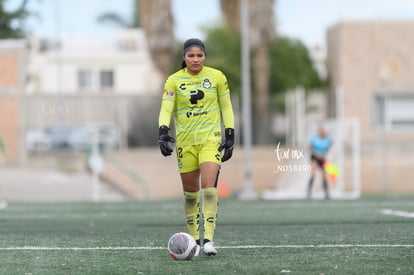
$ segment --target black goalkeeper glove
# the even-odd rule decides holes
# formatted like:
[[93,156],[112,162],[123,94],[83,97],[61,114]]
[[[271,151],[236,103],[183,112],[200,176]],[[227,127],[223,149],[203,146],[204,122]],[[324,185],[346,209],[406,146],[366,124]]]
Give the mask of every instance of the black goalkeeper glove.
[[172,154],[173,150],[169,145],[168,142],[174,143],[175,141],[175,139],[168,134],[169,129],[167,126],[163,125],[159,128],[159,144],[161,153],[165,156],[169,156]]
[[225,131],[225,140],[220,146],[217,150],[222,151],[224,148],[224,153],[221,160],[224,162],[228,160],[232,157],[234,141],[234,129],[230,128],[226,128]]

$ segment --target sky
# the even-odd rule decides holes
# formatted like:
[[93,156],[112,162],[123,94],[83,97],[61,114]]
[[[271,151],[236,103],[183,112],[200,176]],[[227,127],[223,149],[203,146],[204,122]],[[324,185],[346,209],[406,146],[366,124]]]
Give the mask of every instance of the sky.
[[[325,43],[326,32],[329,27],[341,21],[364,20],[414,20],[414,0],[277,0],[274,9],[277,18],[275,24],[279,34],[300,40],[310,47],[318,45],[323,47]],[[29,9],[38,13],[39,19],[32,19],[27,23],[32,33],[51,38],[88,37],[102,38],[116,29],[112,26],[97,24],[96,19],[99,15],[109,11],[115,12],[126,17],[131,17],[133,1],[129,0],[30,0]],[[218,25],[221,21],[221,14],[219,0],[172,0],[172,7],[175,20],[175,37],[182,41],[191,37],[205,38],[202,27]],[[6,4],[10,10],[23,0],[8,0]]]

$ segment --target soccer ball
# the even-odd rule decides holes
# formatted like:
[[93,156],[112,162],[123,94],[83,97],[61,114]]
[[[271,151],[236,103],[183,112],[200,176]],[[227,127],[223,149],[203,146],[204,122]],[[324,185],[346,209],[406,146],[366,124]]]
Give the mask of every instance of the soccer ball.
[[182,232],[178,232],[171,236],[168,242],[168,250],[171,257],[176,260],[190,260],[195,254],[197,249],[197,245],[195,240],[192,236],[187,233]]

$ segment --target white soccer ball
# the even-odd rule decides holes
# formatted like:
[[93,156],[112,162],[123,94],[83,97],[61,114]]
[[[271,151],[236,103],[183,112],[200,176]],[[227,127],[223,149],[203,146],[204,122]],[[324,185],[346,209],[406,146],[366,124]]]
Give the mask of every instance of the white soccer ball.
[[195,254],[197,249],[197,245],[195,240],[192,236],[187,233],[182,232],[178,232],[171,236],[168,242],[168,250],[171,257],[176,260],[190,260]]

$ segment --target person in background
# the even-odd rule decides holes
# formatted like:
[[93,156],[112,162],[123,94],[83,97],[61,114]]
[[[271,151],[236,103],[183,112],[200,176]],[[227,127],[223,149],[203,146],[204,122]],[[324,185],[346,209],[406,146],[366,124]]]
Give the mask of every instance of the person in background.
[[312,189],[315,175],[318,169],[320,169],[322,174],[323,182],[323,186],[325,194],[325,198],[328,199],[330,198],[329,192],[328,181],[328,176],[325,171],[324,167],[326,160],[326,155],[332,145],[332,141],[328,134],[323,126],[319,127],[318,133],[311,137],[310,141],[309,148],[311,155],[311,175],[308,184],[307,194],[307,198],[311,198]]
[[[169,135],[171,117],[174,113],[176,144],[176,155],[178,163],[178,168],[181,178],[184,196],[184,206],[188,233],[194,237],[198,245],[196,255],[198,255],[201,248],[199,221],[201,215],[204,224],[203,251],[208,257],[218,254],[213,242],[218,211],[218,197],[217,186],[219,173],[222,162],[229,160],[232,156],[234,141],[234,115],[230,97],[230,93],[226,77],[221,71],[204,65],[206,57],[206,49],[204,44],[201,40],[193,38],[185,41],[183,48],[183,60],[181,69],[168,77],[165,84],[159,118],[159,144],[162,155],[167,156],[171,155],[173,151],[169,144],[175,142],[174,138]],[[222,120],[224,124],[225,137],[222,143]],[[202,202],[200,210],[200,198]]]

